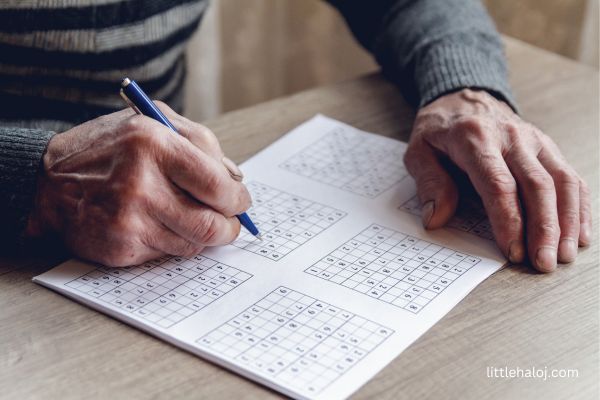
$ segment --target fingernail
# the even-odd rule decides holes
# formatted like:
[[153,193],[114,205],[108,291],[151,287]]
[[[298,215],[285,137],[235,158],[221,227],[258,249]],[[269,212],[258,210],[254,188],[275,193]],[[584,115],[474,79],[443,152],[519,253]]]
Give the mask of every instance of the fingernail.
[[591,237],[591,231],[592,231],[590,223],[585,223],[581,225],[581,228],[580,235],[579,239],[582,246],[586,246],[589,245]]
[[231,177],[235,180],[240,182],[242,181],[244,176],[242,172],[236,164],[230,159],[226,157],[222,157],[222,162],[228,171]]
[[513,263],[518,263],[523,262],[525,255],[525,251],[523,243],[521,241],[515,240],[510,243],[509,248],[509,261]]
[[574,261],[577,255],[577,244],[574,240],[569,238],[565,238],[560,241],[558,250],[559,258],[561,263],[570,263]]
[[428,227],[431,220],[435,211],[435,201],[431,200],[425,203],[422,208],[422,222],[424,227],[426,228]]
[[542,272],[551,272],[555,270],[557,265],[557,254],[556,249],[552,247],[547,246],[541,248],[537,251],[535,263],[538,270]]

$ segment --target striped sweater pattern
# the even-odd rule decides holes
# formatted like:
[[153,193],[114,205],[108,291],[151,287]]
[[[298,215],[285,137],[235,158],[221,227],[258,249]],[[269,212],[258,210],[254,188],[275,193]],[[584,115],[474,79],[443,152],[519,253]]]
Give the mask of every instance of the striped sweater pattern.
[[0,101],[5,106],[0,113],[0,126],[16,126],[60,130],[121,108],[124,104],[118,95],[118,82],[125,76],[134,77],[153,98],[164,100],[177,110],[182,110],[182,90],[185,74],[184,49],[187,40],[196,29],[207,6],[208,0],[9,0],[0,2]]

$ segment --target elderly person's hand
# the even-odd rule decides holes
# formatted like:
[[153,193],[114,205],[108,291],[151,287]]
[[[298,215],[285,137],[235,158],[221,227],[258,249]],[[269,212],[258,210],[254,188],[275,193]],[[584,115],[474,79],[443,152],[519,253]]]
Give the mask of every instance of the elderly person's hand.
[[522,262],[528,256],[535,268],[543,272],[554,271],[558,262],[567,263],[575,260],[578,246],[586,246],[591,239],[591,209],[589,192],[586,184],[567,162],[554,142],[533,125],[524,121],[504,103],[485,92],[466,89],[442,97],[421,109],[417,115],[405,160],[409,172],[415,177],[422,208],[423,223],[426,228],[433,229],[443,226],[454,214],[460,194],[453,179],[444,167],[444,158],[448,159],[465,172],[481,197],[490,220],[498,246],[511,262]]
[[128,109],[87,122],[52,138],[45,153],[34,210],[30,217],[27,232],[31,237],[49,233],[60,235],[68,247],[78,256],[110,266],[125,266],[139,263],[166,254],[189,256],[200,252],[204,247],[228,243],[235,240],[241,226],[235,217],[250,207],[250,195],[242,184],[232,179],[223,163],[223,155],[217,140],[211,131],[178,115],[163,104],[158,104],[182,135],[177,135],[161,124],[147,117],[135,115]]

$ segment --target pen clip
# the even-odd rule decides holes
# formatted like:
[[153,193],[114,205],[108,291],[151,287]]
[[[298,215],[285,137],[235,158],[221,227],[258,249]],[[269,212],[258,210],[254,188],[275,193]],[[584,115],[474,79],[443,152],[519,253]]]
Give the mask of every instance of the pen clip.
[[120,95],[127,105],[133,109],[138,115],[142,115],[141,111],[140,111],[134,103],[128,98],[123,89],[120,89]]

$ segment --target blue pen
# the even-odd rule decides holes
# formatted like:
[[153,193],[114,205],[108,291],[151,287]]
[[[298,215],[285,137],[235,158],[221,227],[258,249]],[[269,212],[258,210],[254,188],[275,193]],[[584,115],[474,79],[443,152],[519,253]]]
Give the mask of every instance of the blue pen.
[[[120,95],[135,112],[152,118],[168,127],[176,133],[178,132],[172,123],[168,119],[143,91],[136,82],[128,78],[122,80],[121,86]],[[262,240],[261,234],[250,218],[245,212],[236,216],[240,222],[249,232],[260,240]]]

